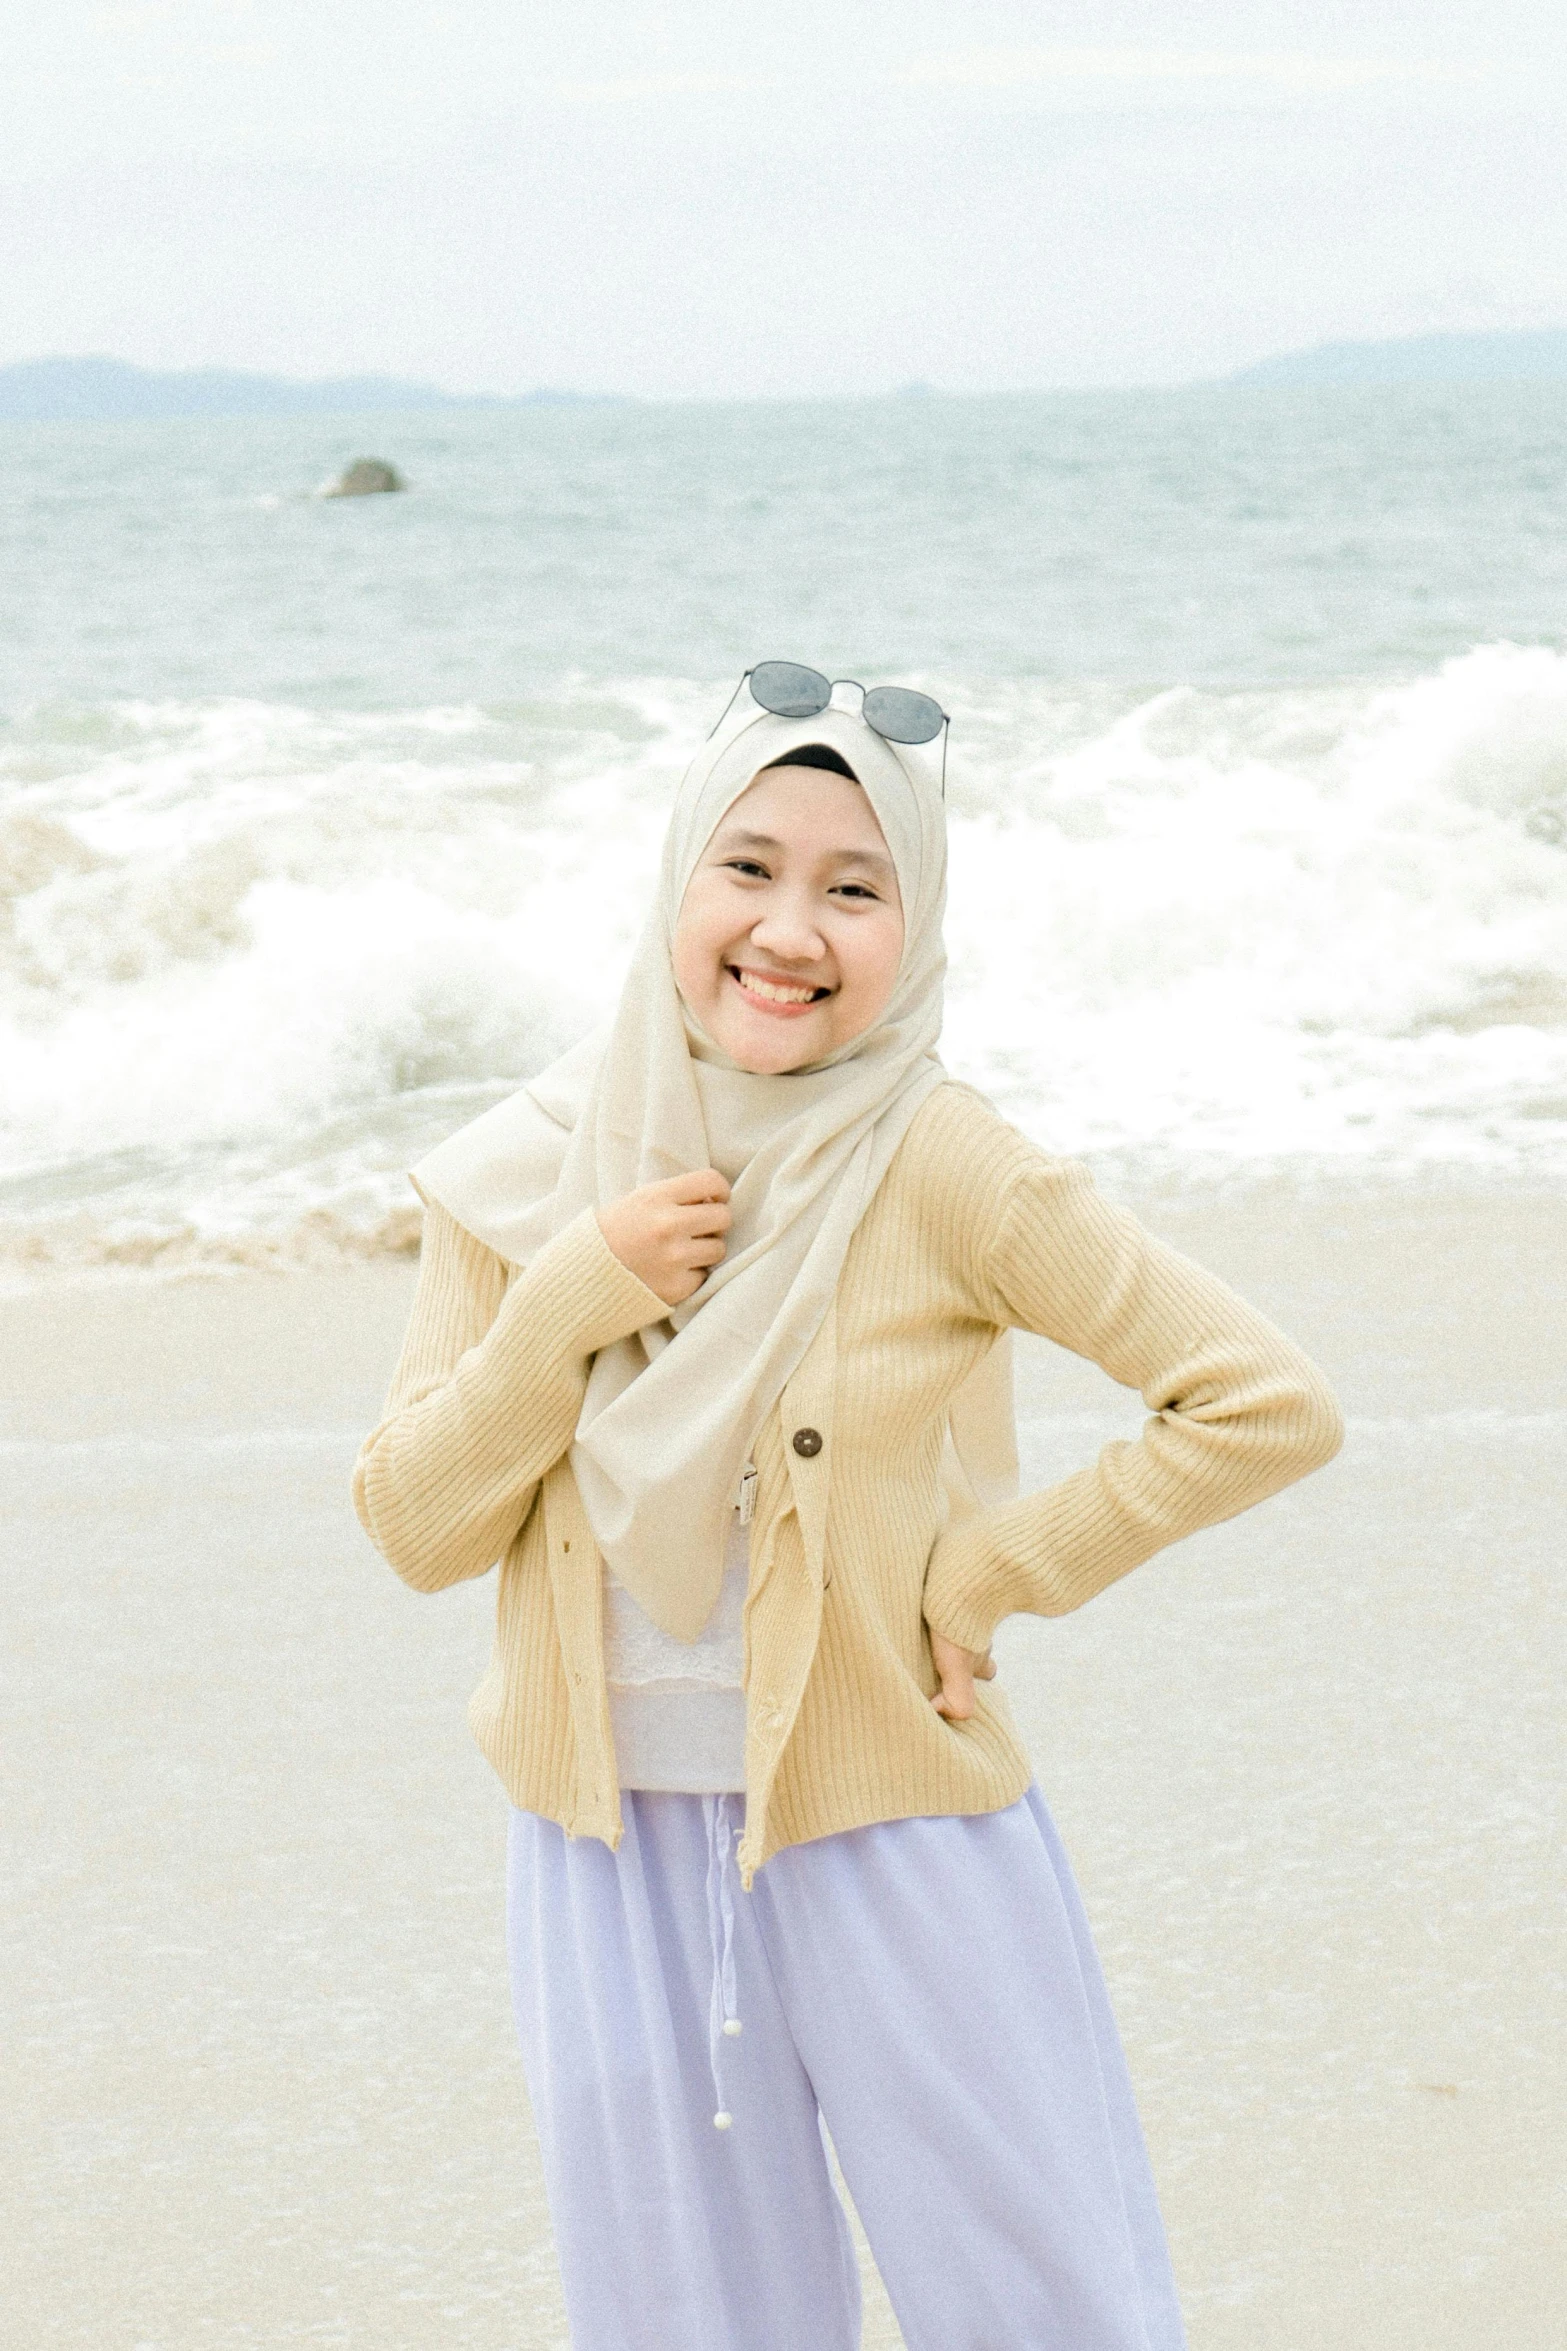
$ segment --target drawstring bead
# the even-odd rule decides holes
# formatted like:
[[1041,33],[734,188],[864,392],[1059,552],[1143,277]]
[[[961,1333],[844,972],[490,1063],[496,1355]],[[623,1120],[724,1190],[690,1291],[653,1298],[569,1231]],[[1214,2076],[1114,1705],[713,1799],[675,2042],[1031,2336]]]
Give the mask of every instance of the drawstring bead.
[[737,1804],[728,1794],[703,1798],[708,1847],[707,1904],[712,1968],[709,2027],[709,2052],[712,2083],[719,2105],[713,2116],[714,2128],[725,2132],[732,2127],[733,2116],[725,2105],[720,2053],[722,2038],[738,2038],[743,2027],[734,2011],[737,2004],[736,1969],[734,1949],[734,1850],[737,1840]]

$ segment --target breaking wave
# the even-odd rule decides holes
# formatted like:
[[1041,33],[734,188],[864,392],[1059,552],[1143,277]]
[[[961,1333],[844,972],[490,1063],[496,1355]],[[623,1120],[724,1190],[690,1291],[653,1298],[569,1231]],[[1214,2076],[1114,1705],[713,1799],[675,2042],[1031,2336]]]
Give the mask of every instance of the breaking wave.
[[[577,683],[514,706],[335,715],[239,701],[32,708],[0,732],[0,1258],[14,1268],[322,1263],[414,1248],[418,1214],[403,1171],[422,1149],[532,1072],[609,1006],[645,904],[670,789],[727,688],[637,679],[615,687]],[[1154,693],[943,681],[954,710],[948,1060],[1051,1148],[1126,1158],[1162,1172],[1314,1160],[1377,1166],[1567,1167],[1567,658],[1549,648],[1488,645],[1402,686]]]

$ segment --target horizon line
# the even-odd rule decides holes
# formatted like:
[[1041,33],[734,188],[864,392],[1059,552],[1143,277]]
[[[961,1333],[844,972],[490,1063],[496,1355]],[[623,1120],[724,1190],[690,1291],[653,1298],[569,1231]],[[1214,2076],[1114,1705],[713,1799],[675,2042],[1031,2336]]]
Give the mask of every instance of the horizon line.
[[[931,399],[993,399],[1232,388],[1269,388],[1275,372],[1321,360],[1455,346],[1567,344],[1567,325],[1523,328],[1434,329],[1391,336],[1338,337],[1270,352],[1219,374],[957,386],[916,378],[874,387],[820,391],[679,391],[639,392],[538,384],[518,391],[457,391],[429,380],[380,370],[297,376],[264,367],[201,363],[157,367],[102,351],[52,352],[0,361],[0,381],[53,371],[104,370],[150,385],[266,386],[284,394],[407,393],[409,406],[450,407],[619,404],[647,406],[805,404]],[[160,421],[156,416],[6,418],[0,408],[0,421]],[[1472,375],[1447,381],[1509,380]],[[1337,380],[1347,386],[1371,380],[1346,376]]]

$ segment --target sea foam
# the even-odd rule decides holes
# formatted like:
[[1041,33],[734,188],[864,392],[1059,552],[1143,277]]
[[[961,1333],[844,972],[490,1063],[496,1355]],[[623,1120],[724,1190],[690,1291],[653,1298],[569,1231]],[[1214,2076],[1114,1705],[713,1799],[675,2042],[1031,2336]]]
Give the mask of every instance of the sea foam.
[[[310,1262],[414,1245],[418,1215],[403,1171],[421,1149],[526,1076],[609,1008],[648,897],[669,791],[724,694],[696,682],[634,680],[612,687],[569,682],[520,706],[338,715],[236,701],[36,709],[11,725],[0,758],[0,1239],[11,1264]],[[1161,692],[944,681],[954,713],[948,1060],[1051,1149],[1117,1156],[1147,1170],[1229,1170],[1270,1162],[1567,1168],[1567,658],[1550,649],[1489,645],[1405,685]]]

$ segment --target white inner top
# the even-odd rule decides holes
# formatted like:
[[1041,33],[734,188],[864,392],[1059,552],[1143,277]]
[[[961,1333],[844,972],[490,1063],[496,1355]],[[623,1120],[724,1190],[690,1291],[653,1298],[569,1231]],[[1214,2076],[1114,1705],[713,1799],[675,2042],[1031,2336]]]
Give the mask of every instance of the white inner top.
[[604,1572],[604,1646],[612,1729],[621,1788],[714,1794],[744,1790],[745,1723],[743,1614],[749,1584],[750,1530],[738,1506],[731,1513],[721,1589],[710,1618],[695,1643],[681,1642],[658,1627],[606,1568]]

